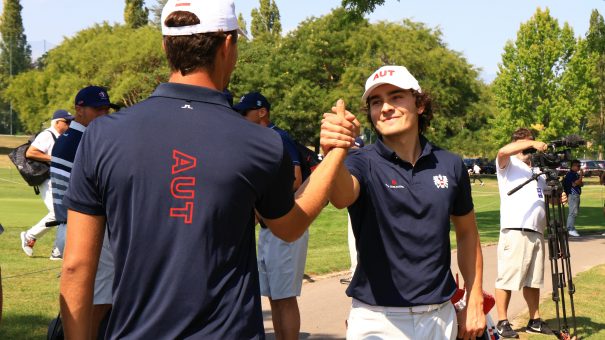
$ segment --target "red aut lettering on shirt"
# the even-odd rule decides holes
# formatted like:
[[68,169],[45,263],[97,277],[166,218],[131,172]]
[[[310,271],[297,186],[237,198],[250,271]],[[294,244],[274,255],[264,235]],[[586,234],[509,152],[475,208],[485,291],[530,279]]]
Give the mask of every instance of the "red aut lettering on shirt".
[[381,70],[383,71],[376,72],[374,77],[373,80],[375,80],[382,77],[387,76],[387,73],[389,76],[393,76],[393,72],[394,74],[395,70]]
[[194,209],[195,189],[196,177],[176,175],[196,168],[197,164],[197,159],[194,157],[177,150],[173,150],[172,154],[173,162],[171,172],[174,177],[171,182],[170,189],[172,197],[182,202],[184,206],[174,207],[170,208],[170,217],[177,218],[182,218],[185,224],[191,224]]

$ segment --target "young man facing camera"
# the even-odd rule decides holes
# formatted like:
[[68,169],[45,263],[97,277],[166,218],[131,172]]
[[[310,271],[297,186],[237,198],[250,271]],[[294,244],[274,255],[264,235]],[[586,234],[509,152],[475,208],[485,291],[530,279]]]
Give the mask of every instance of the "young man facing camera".
[[[422,135],[432,118],[431,100],[404,66],[383,66],[368,78],[362,99],[368,104],[368,117],[380,138],[375,144],[351,151],[340,169],[329,199],[336,208],[348,207],[356,242],[359,262],[347,291],[353,302],[348,321],[347,339],[362,339],[372,336],[383,338],[412,339],[453,339],[457,337],[471,339],[482,334],[485,326],[485,318],[482,308],[482,256],[473,208],[468,172],[461,158],[432,144]],[[461,312],[458,327],[455,312],[450,299],[457,288],[450,269],[450,220],[455,224],[459,265],[468,293],[467,309]],[[335,115],[325,114],[321,135],[330,135],[340,130],[343,119]],[[331,144],[322,144],[323,151],[329,155]]]

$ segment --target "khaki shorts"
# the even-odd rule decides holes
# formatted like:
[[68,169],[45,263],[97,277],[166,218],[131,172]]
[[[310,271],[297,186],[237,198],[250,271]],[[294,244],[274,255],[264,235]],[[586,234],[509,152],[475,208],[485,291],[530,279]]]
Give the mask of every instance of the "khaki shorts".
[[495,284],[496,289],[511,290],[517,291],[524,287],[537,288],[543,288],[544,284],[544,262],[545,258],[544,243],[544,238],[541,233],[525,231],[505,229],[501,231],[497,250],[498,262],[498,277]]

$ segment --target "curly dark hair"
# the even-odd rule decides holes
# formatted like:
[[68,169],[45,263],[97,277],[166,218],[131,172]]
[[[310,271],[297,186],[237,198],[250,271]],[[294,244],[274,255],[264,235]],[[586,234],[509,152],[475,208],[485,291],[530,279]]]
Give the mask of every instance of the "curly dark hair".
[[[422,113],[419,117],[418,125],[419,133],[423,134],[430,125],[430,123],[433,118],[433,103],[432,99],[428,93],[424,92],[420,92],[416,90],[410,89],[409,90],[415,98],[415,104],[417,108],[423,107],[424,108]],[[371,118],[369,99],[366,102],[366,110],[367,118],[371,125],[373,129],[380,138],[382,138],[381,134],[377,131]]]
[[[181,36],[164,36],[163,40],[168,61],[170,67],[172,72],[178,71],[184,76],[198,69],[204,69],[212,71],[214,67],[214,59],[217,51],[228,35],[232,36],[233,45],[237,42],[238,35],[236,30],[231,31],[203,33]],[[194,14],[187,11],[175,11],[165,19],[164,24],[169,27],[179,27],[200,24],[200,19]]]

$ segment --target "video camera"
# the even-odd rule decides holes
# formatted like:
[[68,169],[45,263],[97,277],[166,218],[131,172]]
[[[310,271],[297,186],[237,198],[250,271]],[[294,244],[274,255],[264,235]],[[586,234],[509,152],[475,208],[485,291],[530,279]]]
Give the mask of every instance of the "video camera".
[[532,154],[532,165],[541,169],[554,169],[561,166],[561,162],[570,162],[572,159],[571,152],[571,148],[575,148],[587,144],[579,135],[570,135],[560,139],[554,140],[547,143],[548,147],[547,151],[543,152],[537,152],[535,148],[530,148],[523,151],[523,154]]

